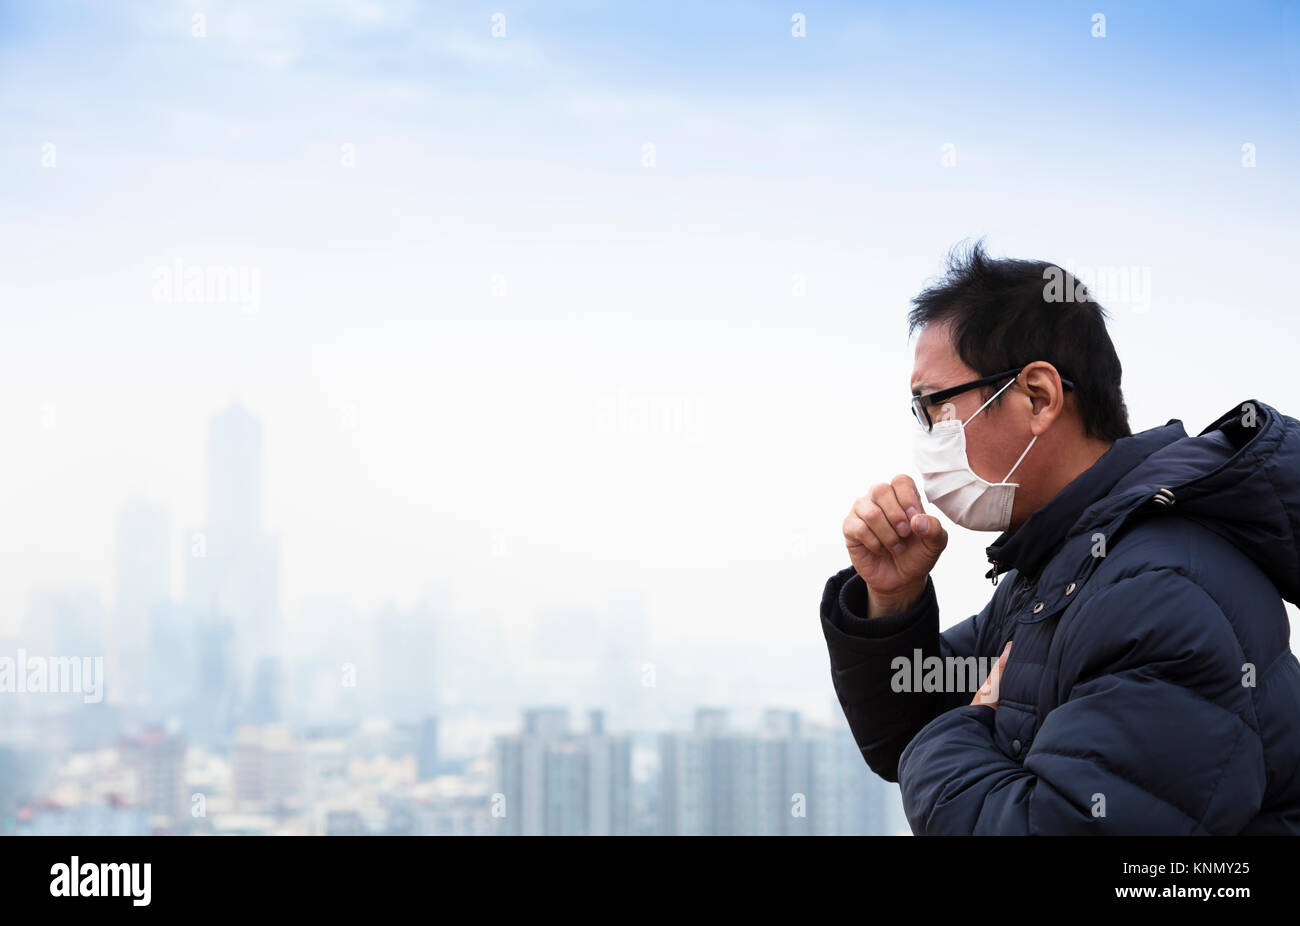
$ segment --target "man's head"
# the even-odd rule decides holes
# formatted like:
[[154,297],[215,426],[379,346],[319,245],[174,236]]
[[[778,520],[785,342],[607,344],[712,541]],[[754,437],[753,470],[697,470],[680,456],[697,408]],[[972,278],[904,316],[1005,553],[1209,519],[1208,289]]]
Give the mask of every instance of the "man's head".
[[[919,330],[911,382],[912,394],[926,394],[1025,366],[1018,378],[970,421],[965,434],[968,459],[975,473],[990,483],[1002,481],[1035,436],[1033,448],[1016,469],[1012,481],[1018,483],[1010,524],[1013,530],[1088,467],[1118,439],[1131,435],[1120,384],[1121,366],[1105,326],[1105,311],[1094,300],[1048,301],[1048,276],[1065,279],[1070,294],[1083,292],[1074,279],[1056,266],[1045,262],[989,258],[978,243],[966,253],[952,252],[945,275],[914,298],[909,318],[909,336]],[[969,390],[928,409],[934,421],[949,416],[967,422],[1007,381]],[[1064,389],[1062,377],[1071,381],[1074,389]]]

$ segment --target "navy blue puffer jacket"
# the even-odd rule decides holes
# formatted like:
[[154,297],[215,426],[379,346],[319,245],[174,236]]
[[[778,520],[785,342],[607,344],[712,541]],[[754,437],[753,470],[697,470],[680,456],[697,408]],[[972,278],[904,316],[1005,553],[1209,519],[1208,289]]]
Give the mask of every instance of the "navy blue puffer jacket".
[[[1194,438],[1176,421],[1118,440],[1098,461],[1022,524],[987,548],[997,589],[984,609],[941,634],[933,579],[918,604],[905,613],[868,619],[866,587],[850,567],[829,579],[820,608],[834,688],[864,759],[879,776],[899,783],[908,820],[916,834],[1300,834],[1300,664],[1289,648],[1289,624],[1282,598],[1300,605],[1300,422],[1256,400],[1231,409]],[[955,691],[970,656],[992,660],[1014,639],[995,708],[969,703],[983,676]],[[928,675],[914,670],[918,654]]]

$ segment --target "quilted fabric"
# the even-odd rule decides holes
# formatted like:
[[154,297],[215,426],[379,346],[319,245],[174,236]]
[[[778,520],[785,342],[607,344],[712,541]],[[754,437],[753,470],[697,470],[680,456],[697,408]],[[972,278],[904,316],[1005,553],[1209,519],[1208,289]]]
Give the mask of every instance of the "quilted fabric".
[[[1291,651],[1284,599],[1300,605],[1300,422],[1252,399],[1235,406],[1193,438],[1177,419],[1121,440],[1013,533],[1004,534],[987,549],[997,587],[984,609],[942,633],[933,579],[919,602],[905,613],[870,619],[865,586],[850,567],[830,577],[820,609],[834,688],[864,759],[879,776],[899,783],[909,824],[919,834],[1300,834],[1300,665]],[[898,657],[996,658],[1008,640],[1015,640],[1000,686],[1000,706],[971,705],[973,690],[896,691]]]

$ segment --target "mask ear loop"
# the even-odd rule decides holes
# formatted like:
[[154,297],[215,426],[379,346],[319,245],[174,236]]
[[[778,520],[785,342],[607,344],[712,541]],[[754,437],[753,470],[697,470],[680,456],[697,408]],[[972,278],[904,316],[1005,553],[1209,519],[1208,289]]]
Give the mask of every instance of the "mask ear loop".
[[966,421],[961,424],[963,428],[990,403],[999,395],[1018,380],[1018,373],[1017,376],[1010,381],[1000,389],[983,404]]
[[1038,435],[1035,435],[1029,444],[1008,473],[1000,483],[1005,484],[1015,470],[1023,460],[1036,441]]
[[[963,428],[991,402],[1011,385],[1018,381],[1018,373],[1017,376],[1010,381],[1000,389],[963,423]],[[1036,434],[1027,446],[1009,472],[999,484],[1006,484],[1010,477],[1018,467],[1034,444],[1038,438]]]

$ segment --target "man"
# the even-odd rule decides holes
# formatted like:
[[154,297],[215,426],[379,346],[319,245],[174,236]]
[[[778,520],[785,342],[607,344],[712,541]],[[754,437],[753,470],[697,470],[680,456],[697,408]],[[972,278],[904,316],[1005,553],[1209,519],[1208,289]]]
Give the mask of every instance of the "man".
[[[1285,600],[1300,602],[1300,423],[1259,401],[1239,402],[1194,438],[1178,420],[1132,435],[1120,387],[1121,369],[1099,306],[1072,277],[1049,263],[989,259],[978,244],[967,257],[951,257],[947,275],[913,300],[909,332],[919,331],[911,383],[918,428],[915,456],[926,499],[961,527],[1002,533],[987,549],[995,591],[984,609],[940,634],[936,591],[930,575],[949,535],[906,474],[877,485],[854,504],[842,527],[852,565],[828,580],[820,609],[835,691],[866,762],[882,778],[899,783],[908,820],[915,834],[1300,834],[1300,664],[1290,650]],[[993,668],[973,681],[954,683],[972,665]]]

